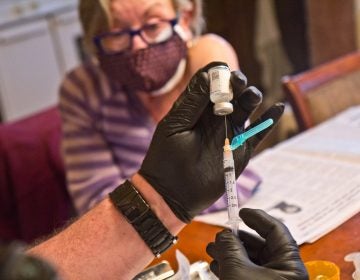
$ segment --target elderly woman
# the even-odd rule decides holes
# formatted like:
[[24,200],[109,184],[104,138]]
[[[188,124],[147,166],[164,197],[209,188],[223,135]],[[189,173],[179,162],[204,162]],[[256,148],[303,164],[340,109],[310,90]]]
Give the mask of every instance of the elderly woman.
[[[174,102],[197,70],[212,61],[224,61],[233,69],[238,69],[238,62],[234,51],[228,43],[216,35],[201,35],[203,24],[201,0],[80,0],[79,13],[84,33],[84,41],[91,59],[67,75],[62,83],[60,91],[60,106],[63,123],[63,148],[69,192],[80,215],[92,207],[117,186],[139,169],[149,145],[156,125],[169,110]],[[251,188],[259,182],[245,171],[246,180]]]

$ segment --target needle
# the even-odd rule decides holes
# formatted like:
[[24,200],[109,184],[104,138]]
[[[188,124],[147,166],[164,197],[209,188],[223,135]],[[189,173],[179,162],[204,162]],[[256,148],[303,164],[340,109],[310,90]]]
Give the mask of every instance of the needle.
[[228,137],[227,132],[227,119],[225,114],[225,139],[229,138]]

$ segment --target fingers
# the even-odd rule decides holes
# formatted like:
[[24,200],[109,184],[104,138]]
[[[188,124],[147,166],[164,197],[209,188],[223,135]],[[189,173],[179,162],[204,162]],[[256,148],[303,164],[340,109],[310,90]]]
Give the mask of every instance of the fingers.
[[239,238],[242,242],[251,260],[257,264],[261,264],[258,255],[264,247],[265,245],[265,241],[264,239],[260,237],[245,231],[240,230],[238,233]]
[[219,279],[219,266],[217,261],[212,261],[210,264],[210,269]]
[[233,92],[233,99],[237,99],[242,93],[242,92],[246,87],[247,83],[247,79],[245,75],[239,70],[235,71],[233,71],[231,72],[230,81]]
[[250,260],[244,247],[236,236],[234,236],[232,232],[228,229],[227,229],[220,232],[216,234],[215,242],[209,243],[205,251],[216,261],[221,264],[225,260],[243,260],[247,262]]
[[242,133],[243,128],[246,121],[250,116],[262,102],[262,93],[255,87],[251,86],[240,92],[242,93],[238,93],[236,98],[234,98],[234,112],[229,116],[229,120],[231,124],[234,131],[235,135]]
[[284,111],[284,104],[282,103],[276,103],[271,107],[264,113],[263,113],[261,117],[251,124],[247,129],[248,130],[262,122],[270,118],[273,119],[273,125],[272,125],[263,131],[250,138],[248,142],[254,151],[261,142],[271,131],[277,123],[282,115]]
[[269,249],[275,249],[275,247],[280,247],[284,245],[297,245],[293,238],[286,226],[278,220],[264,212],[263,210],[257,209],[242,208],[239,213],[239,215],[246,225],[253,229],[262,237],[266,240],[267,246],[269,246]]
[[200,69],[192,78],[184,92],[181,95],[174,104],[171,110],[161,122],[160,125],[166,125],[167,127],[168,136],[176,133],[192,129],[202,114],[204,110],[210,102],[209,95],[209,83],[207,74],[204,69]]
[[[254,261],[260,265],[269,266],[275,266],[279,269],[283,270],[284,275],[288,274],[299,275],[298,279],[308,279],[307,273],[300,256],[299,249],[294,239],[285,225],[262,210],[256,209],[244,208],[240,210],[239,215],[248,226],[256,231],[260,236],[264,238],[265,243],[262,248],[258,248],[258,259]],[[253,240],[248,239],[249,243],[255,244]],[[248,234],[246,238],[250,238]]]
[[[186,89],[174,104],[167,116],[161,121],[160,125],[167,125],[167,136],[177,133],[192,129],[204,113],[205,108],[209,107],[210,100],[209,95],[209,81],[207,72],[211,67],[227,64],[220,62],[212,62],[201,69],[194,75]],[[247,80],[244,74],[240,71],[233,71],[230,78],[234,94],[234,113],[229,116],[229,120],[233,129],[234,134],[238,134],[242,132],[245,122],[262,102],[262,94],[256,87],[249,87],[245,89]],[[275,105],[262,115],[262,117],[249,127],[249,129],[260,122],[268,118],[272,118],[275,124],[282,114],[284,109],[283,105],[279,103]],[[248,140],[251,148],[255,149],[272,128],[271,127]],[[212,115],[207,117],[212,120],[211,124],[215,126],[222,125],[218,117]],[[211,110],[206,111],[210,113]]]
[[225,254],[231,254],[236,253],[241,250],[245,250],[237,238],[232,233],[229,229],[226,229],[216,234],[215,242],[209,243],[206,249],[207,253],[215,260],[219,260],[223,258]]
[[239,107],[244,111],[250,114],[261,104],[262,100],[262,94],[256,87],[252,86],[248,87],[249,88],[244,89],[242,94],[241,95],[237,97],[236,101],[239,103]]

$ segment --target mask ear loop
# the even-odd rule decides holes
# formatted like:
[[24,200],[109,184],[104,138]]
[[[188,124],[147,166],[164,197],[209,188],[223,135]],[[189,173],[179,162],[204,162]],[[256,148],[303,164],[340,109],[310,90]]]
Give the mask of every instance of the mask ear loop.
[[196,38],[187,38],[189,37],[182,26],[178,24],[177,23],[174,27],[174,32],[179,35],[180,38],[185,42],[188,49],[189,49],[194,46],[196,42]]
[[182,26],[178,23],[174,26],[174,30],[179,36],[179,37],[185,41],[186,41],[187,37],[187,35],[185,31]]
[[186,59],[182,59],[180,62],[177,70],[173,77],[161,88],[157,90],[151,92],[151,95],[154,96],[158,96],[170,91],[171,89],[175,87],[175,86],[184,75],[186,68]]

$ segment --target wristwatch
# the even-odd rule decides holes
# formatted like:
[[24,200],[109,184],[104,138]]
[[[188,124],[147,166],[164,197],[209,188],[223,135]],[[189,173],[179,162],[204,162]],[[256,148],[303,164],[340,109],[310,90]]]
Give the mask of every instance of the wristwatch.
[[176,243],[178,238],[172,235],[153,212],[148,204],[130,181],[126,180],[126,181],[109,194],[110,199],[117,210],[121,212],[127,220],[136,230],[144,241],[149,247],[155,256],[158,257],[172,245]]

